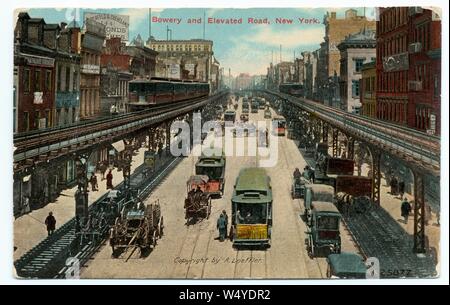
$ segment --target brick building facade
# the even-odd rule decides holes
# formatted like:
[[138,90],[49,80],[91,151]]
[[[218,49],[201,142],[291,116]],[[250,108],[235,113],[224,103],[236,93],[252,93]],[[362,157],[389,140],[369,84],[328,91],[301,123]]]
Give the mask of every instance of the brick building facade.
[[44,35],[46,23],[42,18],[32,18],[26,13],[19,13],[14,35],[14,65],[16,73],[15,91],[17,96],[16,101],[16,118],[17,132],[24,132],[53,126],[52,113],[55,106],[55,51],[49,48],[48,40],[44,40]]
[[440,134],[440,123],[441,35],[441,21],[435,12],[419,7],[392,7],[392,8],[379,8],[379,20],[377,24],[377,62],[376,66],[377,72],[377,118],[435,134]]

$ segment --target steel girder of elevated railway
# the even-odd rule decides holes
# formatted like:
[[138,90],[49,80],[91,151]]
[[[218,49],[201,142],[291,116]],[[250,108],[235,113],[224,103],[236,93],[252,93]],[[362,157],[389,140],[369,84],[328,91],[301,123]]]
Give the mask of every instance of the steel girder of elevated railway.
[[144,128],[167,121],[216,101],[225,96],[228,92],[222,92],[205,99],[186,101],[182,103],[178,103],[172,107],[167,106],[163,109],[141,113],[129,114],[124,117],[116,117],[108,120],[102,119],[97,122],[90,122],[79,127],[75,126],[71,126],[66,129],[59,129],[57,133],[53,129],[34,135],[21,137],[14,140],[15,151],[14,154],[14,173],[23,172],[35,165],[44,162],[77,152],[88,149],[105,142],[109,142],[117,140]]
[[308,100],[273,91],[265,90],[266,93],[284,100],[312,114],[332,127],[340,130],[351,137],[359,140],[397,157],[413,167],[436,176],[440,175],[440,139],[435,136],[431,136],[418,131],[358,115],[353,114]]

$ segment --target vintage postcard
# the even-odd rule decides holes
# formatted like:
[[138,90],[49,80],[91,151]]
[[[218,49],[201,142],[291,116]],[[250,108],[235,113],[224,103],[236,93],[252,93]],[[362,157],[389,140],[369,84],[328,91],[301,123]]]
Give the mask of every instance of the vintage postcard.
[[434,6],[346,7],[278,7],[257,8],[148,8],[15,8],[13,34],[5,43],[13,45],[13,168],[13,272],[16,279],[411,279],[438,279],[441,274],[441,87],[442,9]]

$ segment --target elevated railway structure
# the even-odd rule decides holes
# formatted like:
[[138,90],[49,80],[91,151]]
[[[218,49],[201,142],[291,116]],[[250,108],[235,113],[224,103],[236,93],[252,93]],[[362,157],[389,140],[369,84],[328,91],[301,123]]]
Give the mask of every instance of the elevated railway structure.
[[440,177],[440,138],[405,127],[350,113],[303,98],[269,90],[264,90],[259,92],[277,104],[283,115],[296,126],[295,130],[299,132],[298,138],[313,145],[320,142],[329,143],[328,138],[331,133],[332,153],[333,157],[339,157],[340,144],[339,135],[344,135],[346,139],[346,158],[351,159],[355,158],[355,141],[365,147],[371,156],[372,199],[375,204],[380,205],[381,157],[386,154],[407,165],[413,174],[414,180],[414,251],[418,253],[425,253],[425,186],[424,179],[429,176]]

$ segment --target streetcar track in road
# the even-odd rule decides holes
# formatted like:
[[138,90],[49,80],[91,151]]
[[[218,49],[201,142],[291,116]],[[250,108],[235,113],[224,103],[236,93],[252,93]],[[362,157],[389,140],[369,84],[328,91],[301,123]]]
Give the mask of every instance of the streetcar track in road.
[[[299,238],[301,246],[302,245],[304,245],[304,238],[302,241],[302,237],[300,233],[302,229],[299,222],[297,218],[295,218],[295,224],[297,228],[296,233],[297,231],[297,237]],[[283,143],[281,149],[284,151],[284,161],[287,165],[289,160],[286,153],[286,149],[287,143],[284,143],[286,141],[279,141]],[[321,278],[324,278],[323,272],[321,267],[317,258],[312,258],[313,261],[317,267],[319,271]],[[292,210],[294,215],[298,214],[295,210],[294,206],[291,204],[289,205]],[[307,266],[308,262],[304,259],[306,269],[306,273],[309,274]],[[306,258],[311,259],[307,253]],[[303,259],[305,257],[302,252]]]
[[[213,238],[212,234],[213,236],[213,230],[210,230],[209,238],[208,241],[206,249],[206,255],[208,254],[209,248],[211,241],[212,237]],[[202,270],[200,278],[202,279],[204,278],[204,274],[206,266],[206,261],[204,261],[202,268]]]
[[268,276],[268,271],[267,273],[268,268],[267,257],[267,251],[268,250],[264,251],[264,262],[265,260],[264,265],[264,278],[267,278]]
[[253,257],[253,251],[255,250],[250,250],[250,258],[249,275],[250,279],[252,277],[252,273]]
[[234,267],[233,277],[235,280],[237,272],[237,267],[238,255],[240,251],[237,248],[236,250],[236,254],[234,262],[235,262]]
[[200,223],[199,229],[196,235],[194,243],[194,246],[190,257],[188,266],[186,272],[185,278],[188,278],[189,271],[191,266],[197,244],[200,236],[200,232],[202,231],[201,225]]
[[[190,235],[190,232],[192,232],[195,230],[194,234],[198,235],[200,231],[200,228],[201,222],[200,225],[196,226],[197,225],[188,225],[186,230],[186,234],[184,236],[183,241],[181,245],[180,249],[176,257],[182,258],[181,256],[187,240],[188,240],[188,236]],[[171,275],[172,273],[172,277],[173,279],[175,274],[174,274],[177,267],[177,265],[176,263],[172,269]],[[196,239],[197,241],[197,237],[196,235]]]

